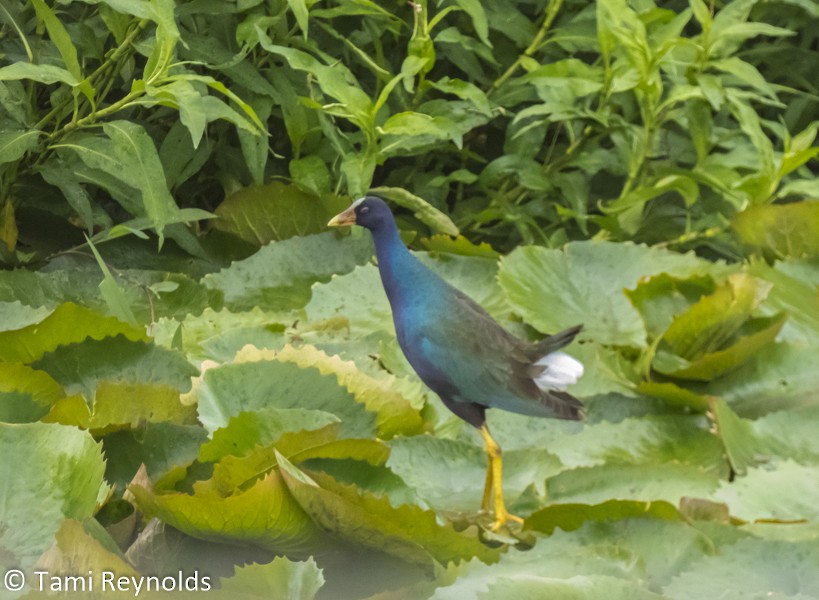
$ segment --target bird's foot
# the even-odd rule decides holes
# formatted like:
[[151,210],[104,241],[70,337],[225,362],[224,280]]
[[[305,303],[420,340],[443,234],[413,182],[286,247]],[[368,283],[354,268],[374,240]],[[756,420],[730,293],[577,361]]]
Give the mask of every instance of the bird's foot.
[[509,513],[504,509],[500,511],[495,510],[495,519],[490,527],[491,531],[496,532],[504,526],[510,521],[523,525],[524,519],[510,513]]

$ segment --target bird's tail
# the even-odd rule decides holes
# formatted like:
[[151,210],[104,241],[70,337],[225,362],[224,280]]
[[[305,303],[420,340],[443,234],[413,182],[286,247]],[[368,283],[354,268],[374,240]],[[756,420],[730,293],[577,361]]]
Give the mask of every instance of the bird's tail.
[[531,374],[536,385],[543,391],[557,391],[564,392],[568,386],[576,383],[583,374],[584,370],[582,363],[565,353],[558,350],[571,342],[582,329],[582,325],[578,325],[548,337],[534,345],[530,351],[533,358],[533,362]]
[[577,325],[553,335],[551,335],[536,343],[532,347],[531,354],[534,359],[540,358],[565,346],[572,342],[577,335],[582,329],[584,325]]

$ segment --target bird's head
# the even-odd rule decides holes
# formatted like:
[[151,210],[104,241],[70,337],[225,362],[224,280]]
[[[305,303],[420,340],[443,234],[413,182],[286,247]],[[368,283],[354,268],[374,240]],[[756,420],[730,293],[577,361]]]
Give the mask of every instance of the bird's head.
[[344,211],[335,216],[329,221],[328,226],[338,227],[356,224],[371,230],[375,230],[393,220],[392,214],[389,208],[385,202],[379,198],[374,196],[366,196],[355,201]]

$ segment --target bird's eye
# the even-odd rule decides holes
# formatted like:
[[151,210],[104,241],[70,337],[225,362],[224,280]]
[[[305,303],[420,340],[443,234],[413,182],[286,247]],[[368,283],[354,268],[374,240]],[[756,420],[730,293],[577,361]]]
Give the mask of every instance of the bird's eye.
[[361,214],[365,214],[369,212],[370,208],[368,206],[364,206],[359,209],[359,213]]

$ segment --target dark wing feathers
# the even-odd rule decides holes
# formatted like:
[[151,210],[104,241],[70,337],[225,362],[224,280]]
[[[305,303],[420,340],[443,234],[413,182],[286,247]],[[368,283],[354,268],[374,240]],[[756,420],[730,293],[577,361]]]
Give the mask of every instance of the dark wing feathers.
[[567,345],[572,342],[577,335],[582,329],[583,325],[577,325],[555,334],[548,336],[542,340],[533,344],[529,348],[529,355],[534,361]]
[[[531,345],[514,336],[501,326],[479,305],[459,290],[451,288],[453,293],[447,305],[447,313],[431,322],[424,333],[424,344],[440,363],[439,370],[451,378],[451,388],[458,389],[478,388],[462,400],[532,415],[549,416],[565,419],[581,419],[582,404],[566,392],[541,390],[534,381],[533,363],[542,356],[570,343],[580,330],[580,326],[571,328]],[[504,393],[515,397],[493,403],[492,399],[503,398]],[[474,396],[484,396],[480,400]]]

